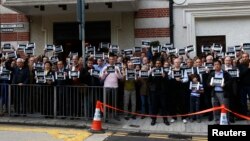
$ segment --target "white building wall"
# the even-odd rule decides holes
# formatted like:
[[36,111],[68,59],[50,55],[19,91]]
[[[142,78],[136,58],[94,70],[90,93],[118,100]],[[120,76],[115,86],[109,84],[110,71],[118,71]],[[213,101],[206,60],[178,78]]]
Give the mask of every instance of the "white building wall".
[[240,45],[241,43],[250,42],[250,25],[249,27],[250,21],[250,16],[246,17],[238,17],[233,18],[233,19],[229,17],[217,18],[212,18],[204,19],[204,18],[196,20],[196,36],[201,36],[226,35],[226,45],[229,46]]
[[[243,42],[250,42],[249,33],[244,31],[250,31],[250,1],[248,0],[187,0],[185,4],[181,5],[174,5],[174,33],[175,47],[179,48],[180,47],[184,47],[188,45],[192,45],[196,46],[196,36],[201,36],[226,35],[226,45],[229,46],[237,45]],[[193,52],[190,56],[195,56],[197,52]]]

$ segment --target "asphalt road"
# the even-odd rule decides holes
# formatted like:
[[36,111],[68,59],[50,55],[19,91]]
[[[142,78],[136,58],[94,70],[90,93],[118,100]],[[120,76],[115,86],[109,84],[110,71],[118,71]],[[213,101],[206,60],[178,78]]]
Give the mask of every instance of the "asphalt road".
[[25,126],[13,125],[0,125],[0,141],[82,141],[87,138],[90,134],[87,131],[79,129],[60,128],[44,127]]

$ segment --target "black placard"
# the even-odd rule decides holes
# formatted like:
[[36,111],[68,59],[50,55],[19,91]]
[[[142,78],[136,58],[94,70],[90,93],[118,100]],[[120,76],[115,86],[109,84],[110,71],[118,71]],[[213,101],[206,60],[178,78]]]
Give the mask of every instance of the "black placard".
[[150,47],[151,41],[146,40],[142,40],[142,47]]
[[231,76],[232,77],[234,78],[239,77],[239,70],[237,69],[229,69],[227,70],[228,72]]
[[80,72],[78,71],[69,71],[69,79],[75,78],[79,78],[80,76]]
[[183,78],[183,74],[181,70],[172,70],[172,78]]
[[133,69],[126,69],[126,80],[135,80],[136,78],[136,71]]
[[33,68],[36,70],[43,70],[44,68],[44,64],[41,62],[36,62],[38,63],[34,63]]
[[58,80],[66,80],[66,76],[65,72],[55,72],[55,79]]
[[139,54],[142,50],[142,47],[134,47],[134,52],[139,52]]
[[190,89],[191,90],[195,90],[195,91],[199,90],[200,85],[199,81],[198,83],[190,82],[189,90]]
[[128,49],[124,50],[124,53],[126,57],[132,57],[133,55],[133,50],[131,49]]
[[139,77],[144,78],[148,78],[149,76],[149,72],[147,71],[139,71]]
[[179,49],[178,51],[178,55],[185,55],[186,54],[186,50],[184,49]]
[[63,52],[63,48],[62,45],[56,45],[54,49],[55,53],[62,53]]
[[220,87],[224,85],[224,79],[222,78],[218,78],[212,77],[210,83],[211,86],[220,86]]
[[186,47],[186,52],[190,53],[190,52],[194,51],[194,46],[192,45],[190,45]]
[[135,65],[138,65],[139,64],[140,66],[141,62],[141,58],[139,57],[132,57],[130,58],[131,62]]
[[95,77],[99,78],[100,72],[99,70],[91,69],[90,71],[90,75]]
[[115,66],[107,66],[107,72],[110,73],[115,73]]
[[162,76],[163,72],[163,68],[155,68],[154,70],[153,68],[152,75],[152,76],[156,76],[157,77]]

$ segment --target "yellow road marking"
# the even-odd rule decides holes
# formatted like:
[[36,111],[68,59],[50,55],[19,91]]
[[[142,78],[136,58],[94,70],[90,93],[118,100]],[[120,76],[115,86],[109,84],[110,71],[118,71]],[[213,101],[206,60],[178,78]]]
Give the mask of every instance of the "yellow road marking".
[[207,137],[192,137],[192,141],[207,141],[208,140]]
[[168,135],[156,134],[151,134],[147,137],[150,138],[157,138],[168,139],[169,138]]
[[63,139],[65,141],[82,141],[91,135],[92,134],[88,132],[83,130],[77,129],[63,129],[53,128],[39,127],[21,126],[15,126],[7,125],[9,126],[3,125],[1,125],[0,128],[1,131],[9,131],[26,132],[44,133],[46,133],[54,137],[59,139]]
[[117,136],[125,136],[129,134],[125,132],[116,132],[116,133],[112,135]]

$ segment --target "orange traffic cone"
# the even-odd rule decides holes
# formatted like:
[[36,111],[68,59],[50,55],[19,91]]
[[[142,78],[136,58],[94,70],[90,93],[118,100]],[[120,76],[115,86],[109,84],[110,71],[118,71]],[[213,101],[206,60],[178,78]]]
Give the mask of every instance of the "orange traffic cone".
[[99,101],[97,101],[96,106],[94,117],[90,131],[93,132],[97,133],[101,132],[105,132],[104,131],[102,128],[101,113],[101,102]]
[[220,125],[228,125],[227,112],[225,109],[225,107],[223,104],[222,106],[220,120]]

